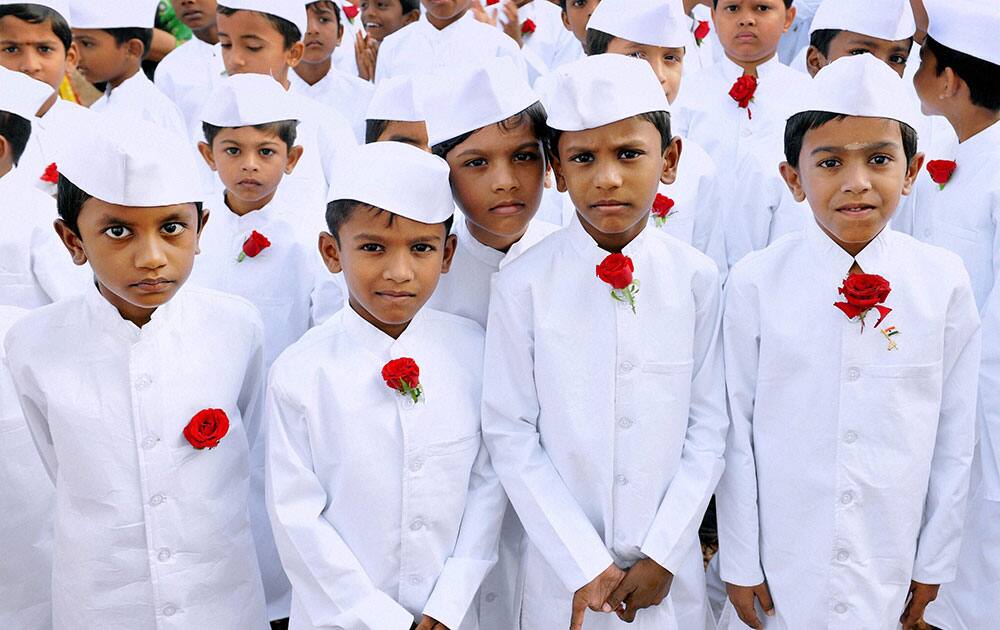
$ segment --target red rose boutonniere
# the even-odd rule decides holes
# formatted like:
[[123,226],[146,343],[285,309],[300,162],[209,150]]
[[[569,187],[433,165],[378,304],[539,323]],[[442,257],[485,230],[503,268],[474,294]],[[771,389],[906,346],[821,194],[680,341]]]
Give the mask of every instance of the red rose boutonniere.
[[673,209],[675,205],[675,201],[668,197],[661,194],[657,194],[653,202],[652,213],[656,226],[661,227],[666,223],[668,219],[676,213]]
[[596,268],[596,274],[598,278],[612,287],[611,296],[617,301],[629,304],[633,312],[636,313],[636,299],[639,289],[639,280],[633,277],[634,265],[630,258],[620,253],[614,253],[607,256]]
[[184,436],[196,450],[215,448],[227,434],[230,426],[229,420],[225,412],[220,409],[204,409],[194,416],[182,432]]
[[389,362],[382,368],[381,375],[387,386],[402,395],[410,397],[414,403],[419,402],[423,393],[422,387],[419,380],[420,371],[418,366],[412,358],[403,357]]
[[697,46],[701,46],[704,40],[710,32],[710,25],[708,21],[698,21],[697,25],[694,31],[694,35]]
[[838,291],[845,298],[846,302],[838,302],[833,305],[838,308],[851,320],[858,318],[861,322],[861,330],[864,331],[865,319],[868,312],[874,307],[879,313],[879,318],[874,327],[878,327],[892,309],[882,304],[891,292],[890,283],[882,276],[870,274],[849,274]]
[[734,84],[729,92],[730,97],[737,102],[739,107],[747,109],[748,114],[748,118],[752,119],[752,113],[748,105],[753,101],[758,84],[757,77],[750,75],[742,75]]
[[957,167],[956,161],[944,160],[932,160],[927,163],[927,171],[934,182],[939,185],[939,189],[943,190],[951,178]]
[[56,163],[50,163],[45,169],[39,179],[47,183],[57,184],[59,179],[59,171]]
[[499,0],[486,0],[485,5],[488,6],[492,6],[499,3],[501,1]]
[[270,241],[264,236],[256,231],[253,231],[243,244],[242,249],[236,261],[242,263],[247,258],[253,258],[259,255],[265,249],[271,246]]
[[343,8],[344,15],[352,22],[356,18],[359,13],[359,9],[356,5],[348,3],[344,3]]
[[534,33],[537,27],[535,22],[529,18],[523,22],[521,27],[521,31],[523,35]]

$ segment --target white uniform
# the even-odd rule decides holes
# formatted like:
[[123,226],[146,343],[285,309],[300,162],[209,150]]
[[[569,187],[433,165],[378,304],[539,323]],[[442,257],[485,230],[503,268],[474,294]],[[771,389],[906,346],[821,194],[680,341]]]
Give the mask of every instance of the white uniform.
[[[726,582],[748,586],[768,581],[777,616],[760,618],[769,630],[809,628],[895,630],[912,580],[935,585],[955,577],[973,448],[976,377],[980,353],[980,325],[967,276],[957,257],[887,228],[854,259],[812,223],[804,231],[783,238],[765,250],[748,255],[729,274],[723,332],[731,425],[726,452],[726,469],[717,491],[721,573]],[[869,313],[864,331],[837,308],[838,290],[855,260],[864,272],[883,276],[893,287],[884,304],[893,310],[877,328],[877,312]],[[745,628],[728,603],[719,628]],[[892,337],[896,351],[883,331],[892,325],[902,334]]]
[[[43,468],[24,419],[13,386],[2,362],[4,351],[0,346],[0,510],[4,515],[0,523],[0,610],[0,626],[22,630],[50,630],[52,626],[51,591],[52,513],[54,506],[54,489]],[[29,311],[9,306],[0,306],[0,342],[10,325]]]
[[[711,8],[700,4],[694,7],[689,17],[691,23],[689,41],[685,48],[683,71],[685,77],[712,65],[717,61],[720,55],[721,45],[715,32],[715,27],[711,20]],[[695,33],[699,26],[700,22],[707,22],[709,29],[709,35],[698,45]]]
[[189,138],[188,127],[178,106],[161,92],[157,88],[140,69],[136,74],[122,82],[117,88],[108,87],[101,98],[91,105],[90,110],[114,119],[123,116],[135,117],[152,123],[184,138]]
[[[421,310],[398,339],[391,338],[360,317],[351,307],[346,307],[286,351],[273,366],[268,393],[268,504],[282,560],[294,587],[291,629],[406,630],[425,613],[455,630],[477,630],[476,595],[483,579],[494,563],[505,498],[481,439],[482,329],[472,321],[428,309]],[[388,361],[405,356],[416,360],[425,399],[417,404],[388,387],[379,373]]]
[[[565,63],[579,58],[580,44],[573,34],[562,23],[561,10],[557,5],[547,1],[539,2],[533,1],[518,8],[518,17],[522,26],[522,44],[521,51],[527,65],[529,82],[533,83],[539,78]],[[506,16],[498,4],[488,8],[486,12],[497,17],[497,26],[502,30],[506,22]],[[529,33],[523,30],[530,19],[535,29]]]
[[73,135],[75,129],[92,126],[97,115],[88,109],[59,98],[42,118],[32,120],[32,132],[25,150],[20,159],[15,177],[27,185],[38,188],[50,195],[56,195],[56,184],[43,181],[42,178],[49,166],[57,162],[56,157],[62,144]]
[[[55,482],[56,494],[52,588],[54,629],[153,630],[204,628],[240,630],[266,630],[268,625],[248,512],[249,452],[257,436],[263,396],[263,330],[254,308],[242,299],[186,286],[141,329],[126,320],[97,290],[35,310],[12,327],[6,338],[7,363],[24,413],[45,468]],[[217,449],[195,450],[182,433],[186,425],[201,409],[224,409],[232,425]]]
[[[723,369],[718,337],[721,311],[717,265],[696,250],[651,228],[644,229],[622,252],[634,261],[635,277],[641,281],[636,313],[609,295],[609,286],[596,277],[595,268],[606,256],[578,221],[547,238],[502,270],[494,281],[487,336],[482,426],[496,469],[530,538],[525,550],[520,629],[547,630],[568,626],[573,593],[614,563],[625,568],[648,556],[675,574],[689,557],[707,503],[721,472],[727,418],[720,383]],[[669,596],[661,605],[640,611],[631,627],[613,615],[588,614],[587,629],[630,628],[662,630],[677,627]]]
[[213,89],[226,75],[220,47],[203,41],[194,37],[169,53],[157,66],[154,78],[155,87],[178,107],[185,121],[190,137],[197,141],[204,141],[201,114],[206,99]]
[[332,67],[325,77],[313,85],[308,85],[293,69],[288,76],[293,90],[305,95],[322,104],[333,109],[343,116],[351,126],[358,143],[365,143],[366,111],[374,93],[374,84],[363,80],[354,75],[350,75]]

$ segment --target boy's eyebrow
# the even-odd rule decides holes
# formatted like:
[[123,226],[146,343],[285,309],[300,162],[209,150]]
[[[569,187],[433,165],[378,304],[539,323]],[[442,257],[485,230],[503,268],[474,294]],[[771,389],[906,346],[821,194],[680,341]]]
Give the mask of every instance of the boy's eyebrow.
[[819,153],[827,152],[831,153],[848,150],[851,151],[869,151],[890,148],[901,148],[900,143],[885,141],[887,142],[881,142],[857,145],[857,144],[838,146],[823,146],[815,148],[811,151],[810,155],[815,155]]
[[[522,151],[526,149],[533,148],[537,150],[538,146],[536,141],[528,141],[519,146],[515,148],[515,151]],[[484,153],[485,152],[474,148],[470,148],[457,154],[456,157],[460,158],[468,154],[473,155]]]
[[264,38],[263,38],[256,34],[251,33],[249,34],[241,35],[239,39],[244,40],[252,39],[255,40],[265,41]]
[[39,44],[54,45],[58,40],[55,38],[47,39],[45,38],[33,41],[13,39],[8,38],[0,40],[0,45],[19,45],[23,43],[26,44]]
[[[644,144],[642,139],[637,137],[632,138],[626,138],[618,141],[602,143],[601,146],[606,147],[610,146],[617,149],[633,147],[638,147]],[[596,150],[591,147],[582,147],[571,145],[563,150],[569,152],[592,152]]]

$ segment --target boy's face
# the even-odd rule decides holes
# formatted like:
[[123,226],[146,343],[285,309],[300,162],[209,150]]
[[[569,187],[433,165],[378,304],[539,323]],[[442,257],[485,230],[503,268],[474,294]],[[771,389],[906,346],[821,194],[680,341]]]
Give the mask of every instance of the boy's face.
[[172,0],[173,7],[177,15],[184,24],[193,31],[202,31],[216,24],[217,0]]
[[223,128],[215,138],[211,146],[203,142],[199,144],[199,151],[210,167],[218,172],[232,203],[233,197],[241,205],[260,208],[271,200],[284,174],[291,174],[302,154],[302,147],[294,146],[289,149],[284,141],[273,132],[248,126],[235,128]]
[[376,141],[380,142],[385,141],[390,141],[406,143],[426,151],[430,152],[428,134],[425,121],[388,121],[386,128],[379,136]]
[[535,133],[529,120],[525,115],[516,127],[506,130],[496,123],[479,130],[449,152],[447,158],[451,173],[450,178],[455,199],[465,215],[471,233],[479,241],[496,249],[505,250],[522,237],[530,221],[537,213],[542,197],[545,168],[541,143]]
[[[124,207],[93,198],[84,203],[79,213],[77,223],[79,237],[61,221],[57,221],[57,231],[79,266],[89,262],[101,292],[119,311],[124,318],[141,325],[147,321],[153,310],[170,300],[185,282],[190,274],[198,248],[200,230],[196,208],[193,203],[149,208]],[[202,222],[207,219],[207,211]]]
[[811,76],[815,76],[821,68],[841,57],[869,53],[873,55],[887,64],[902,77],[909,57],[912,44],[912,38],[895,41],[876,38],[849,31],[842,31],[834,37],[830,44],[827,57],[814,47],[810,46],[807,53],[807,68]]
[[332,6],[321,3],[315,3],[308,6],[307,11],[308,25],[304,40],[305,51],[303,57],[303,62],[313,64],[321,63],[329,60],[335,49],[341,42],[343,34],[343,29]]
[[296,42],[290,49],[285,49],[283,36],[271,23],[265,15],[254,11],[239,10],[231,15],[217,14],[217,23],[225,68],[229,76],[244,73],[270,75],[284,84],[287,80],[288,69],[297,65],[301,61],[304,51],[303,42]]
[[67,51],[62,42],[54,33],[51,24],[47,19],[36,25],[10,15],[0,18],[0,64],[10,70],[24,73],[51,86],[54,90],[58,89],[67,73],[75,68],[77,60],[77,50],[74,44]]
[[593,129],[563,133],[558,142],[558,160],[553,162],[558,189],[562,192],[568,191],[587,232],[605,249],[619,249],[633,239],[645,226],[660,182],[667,184],[673,183],[680,154],[680,140],[674,137],[666,152],[661,151],[661,136],[656,126],[644,119],[634,117]]
[[951,68],[944,68],[941,74],[937,73],[937,58],[927,46],[922,46],[920,52],[920,65],[913,78],[913,83],[921,104],[921,110],[926,115],[944,115],[946,105],[952,100],[946,97],[956,94],[958,83],[958,77]]
[[90,83],[99,83],[122,77],[133,67],[137,58],[141,61],[142,47],[138,40],[132,40],[120,46],[112,35],[101,29],[73,29],[74,42],[79,51],[78,70]]
[[351,305],[363,318],[393,337],[397,337],[431,296],[442,273],[447,273],[456,248],[456,237],[447,235],[443,224],[424,224],[363,205],[356,208],[342,225],[336,238],[325,231],[320,237],[320,251],[329,270],[334,273],[344,272]]
[[712,13],[717,33],[727,56],[737,63],[757,63],[767,60],[775,54],[782,34],[788,30],[794,19],[796,11],[794,7],[786,9],[783,0],[719,0]]
[[581,45],[585,45],[587,37],[586,31],[589,20],[593,12],[600,3],[601,0],[566,0],[566,7],[562,13],[562,20],[565,28],[571,31]]
[[442,21],[451,20],[459,16],[469,8],[470,4],[470,0],[421,0],[421,3],[429,16]]
[[806,132],[803,141],[798,169],[794,169],[786,162],[781,165],[781,172],[797,201],[808,200],[817,223],[836,242],[847,251],[856,254],[886,226],[899,204],[902,195],[908,194],[922,164],[923,156],[919,154],[907,165],[902,142],[900,123],[884,118],[849,117],[839,120],[833,120]]
[[401,0],[361,0],[360,5],[362,23],[368,36],[379,42],[385,37],[395,32],[407,24],[419,19],[419,11],[412,11],[404,15]]
[[609,42],[607,52],[627,55],[646,61],[651,67],[659,80],[670,104],[676,99],[680,88],[685,50],[684,48],[671,48],[646,45],[616,37]]

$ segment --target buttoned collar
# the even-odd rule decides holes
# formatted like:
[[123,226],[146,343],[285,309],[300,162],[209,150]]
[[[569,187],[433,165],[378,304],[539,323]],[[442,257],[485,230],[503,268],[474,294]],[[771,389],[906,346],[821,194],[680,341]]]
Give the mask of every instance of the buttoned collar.
[[[987,154],[994,155],[1000,143],[1000,121],[995,123],[958,145],[956,153],[956,161],[960,169],[963,164],[970,165],[975,165],[976,160]],[[992,168],[997,168],[994,163]]]
[[133,94],[137,95],[147,87],[147,84],[152,87],[152,83],[141,69],[136,74],[122,82],[118,87],[113,88],[109,85],[105,92],[105,96],[109,99],[114,96]]
[[[573,219],[567,229],[569,238],[575,250],[582,256],[589,259],[595,259],[599,262],[609,255],[608,251],[603,250],[583,227],[579,215],[574,213]],[[638,254],[642,249],[647,236],[648,226],[648,221],[642,230],[634,239],[623,248],[622,254],[632,257]]]
[[383,361],[405,356],[413,345],[411,339],[419,339],[424,319],[422,310],[416,314],[399,338],[395,339],[383,332],[358,314],[351,305],[347,303],[341,311],[345,330],[356,345]]
[[180,301],[184,299],[183,287],[166,303],[158,308],[152,313],[150,321],[141,328],[123,317],[116,307],[103,296],[96,284],[85,293],[85,303],[92,322],[98,327],[111,335],[133,343],[165,330],[182,309]]
[[[733,83],[746,74],[745,69],[724,55],[719,62],[722,73],[724,77],[728,82]],[[757,77],[761,82],[777,75],[781,70],[781,63],[776,54],[771,59],[757,66]]]
[[449,37],[458,34],[467,29],[470,23],[475,20],[471,8],[459,19],[442,29],[438,29],[427,20],[426,13],[422,14],[417,24],[421,24],[425,31],[436,33],[440,35]]
[[806,227],[806,237],[810,248],[821,265],[823,269],[840,277],[845,277],[856,260],[863,273],[872,274],[879,274],[887,265],[891,230],[888,225],[854,258],[829,237],[814,220],[809,220]]

